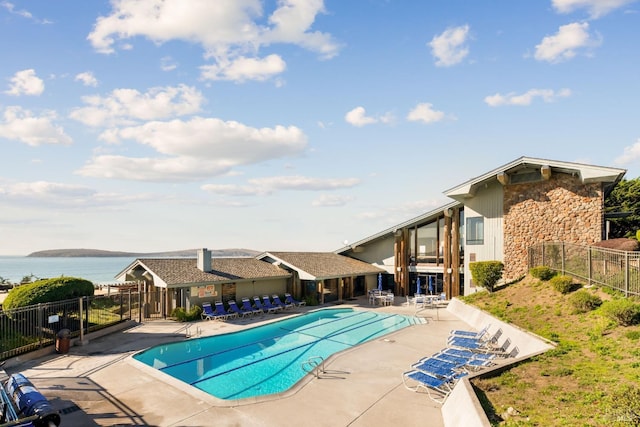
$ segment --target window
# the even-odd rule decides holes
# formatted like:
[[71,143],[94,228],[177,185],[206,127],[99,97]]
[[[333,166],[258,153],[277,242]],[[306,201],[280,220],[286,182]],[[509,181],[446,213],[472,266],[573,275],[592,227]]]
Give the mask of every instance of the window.
[[466,235],[466,245],[480,245],[484,243],[484,217],[472,217],[467,219],[466,228],[467,237]]

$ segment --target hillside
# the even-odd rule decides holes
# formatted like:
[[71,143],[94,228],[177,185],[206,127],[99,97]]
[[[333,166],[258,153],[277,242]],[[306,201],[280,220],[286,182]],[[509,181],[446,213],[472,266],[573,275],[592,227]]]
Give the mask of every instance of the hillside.
[[[612,292],[594,287],[562,294],[554,289],[549,282],[544,282],[528,276],[520,282],[503,287],[492,294],[479,293],[462,298],[467,302],[476,306],[503,320],[556,342],[557,348],[511,368],[496,377],[473,380],[473,385],[493,426],[549,426],[554,425],[577,426],[638,426],[640,422],[631,410],[640,411],[640,364],[638,360],[640,353],[640,325],[620,326],[608,316],[604,306],[622,297]],[[578,313],[573,304],[575,292],[587,292],[600,298],[604,303],[599,309]]]
[[[31,257],[134,257],[138,258],[163,257],[196,257],[196,249],[191,249],[172,251],[146,253],[117,251],[111,251],[95,249],[52,249],[50,250],[36,251],[26,256]],[[212,257],[228,257],[255,256],[262,252],[248,249],[237,249],[234,248],[230,249],[211,250]]]

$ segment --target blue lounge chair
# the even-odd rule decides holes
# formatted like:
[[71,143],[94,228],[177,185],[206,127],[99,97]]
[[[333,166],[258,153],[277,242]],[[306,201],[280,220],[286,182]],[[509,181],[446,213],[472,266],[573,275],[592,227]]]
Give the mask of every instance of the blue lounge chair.
[[[443,403],[451,391],[449,381],[435,377],[419,370],[412,370],[403,373],[402,378],[404,386],[409,390],[416,392],[418,392],[422,389],[426,391],[430,398],[437,403]],[[413,381],[415,383],[413,386],[409,380]],[[436,395],[432,394],[434,391]]]
[[502,329],[500,328],[491,336],[487,338],[471,338],[452,336],[448,337],[448,346],[459,347],[474,350],[485,350],[489,349],[497,344],[498,340],[502,334]]
[[287,293],[285,293],[285,303],[289,303],[297,307],[304,306],[306,305],[306,301],[299,301],[294,299],[291,294]]
[[247,298],[242,298],[242,308],[243,310],[252,312],[252,315],[259,314],[264,314],[263,310],[252,306],[250,300]]
[[215,304],[215,308],[214,313],[222,320],[226,320],[229,318],[236,318],[237,314],[232,312],[228,312],[224,307],[224,305],[222,301],[216,301]]
[[260,309],[263,313],[275,313],[279,310],[278,309],[272,306],[271,308],[264,306],[262,302],[258,296],[254,296],[253,298],[254,302],[256,308]]
[[282,302],[277,294],[275,294],[272,296],[273,300],[273,304],[278,307],[280,307],[284,310],[293,308],[294,307],[292,304],[284,302]]
[[478,339],[482,339],[488,331],[490,324],[488,324],[477,332],[465,330],[451,330],[449,336],[464,337]]
[[233,312],[234,313],[239,317],[246,317],[247,315],[251,315],[254,313],[251,311],[247,311],[244,309],[238,306],[235,300],[231,300],[227,302],[229,306],[229,311]]
[[211,307],[211,303],[205,302],[206,303],[202,303],[202,313],[201,315],[203,319],[210,320],[226,320],[227,318],[227,314],[222,315],[214,310],[212,306]]
[[470,370],[478,370],[484,367],[492,365],[494,363],[489,359],[475,356],[484,356],[489,354],[475,352],[469,351],[470,355],[457,354],[449,351],[458,351],[459,349],[448,348],[438,353],[434,354],[433,358],[464,366],[465,369]]
[[262,298],[262,302],[264,307],[268,309],[274,309],[275,311],[276,312],[284,310],[284,308],[282,307],[277,306],[273,305],[268,295],[264,295]]
[[469,373],[463,369],[464,365],[460,363],[438,359],[434,357],[427,357],[412,365],[411,367],[416,370],[420,370],[429,374],[452,382]]

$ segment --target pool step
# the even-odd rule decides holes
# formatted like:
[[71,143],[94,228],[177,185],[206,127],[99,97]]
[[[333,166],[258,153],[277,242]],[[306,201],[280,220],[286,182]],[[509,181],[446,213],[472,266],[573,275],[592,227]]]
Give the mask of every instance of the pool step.
[[315,378],[320,378],[320,373],[325,373],[324,358],[320,356],[313,356],[301,363],[301,366],[304,371],[308,373],[312,373],[317,377]]

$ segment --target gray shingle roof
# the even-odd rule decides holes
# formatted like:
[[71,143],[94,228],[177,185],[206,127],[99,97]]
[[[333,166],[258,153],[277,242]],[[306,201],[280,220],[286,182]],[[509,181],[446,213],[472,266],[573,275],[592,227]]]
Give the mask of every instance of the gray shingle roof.
[[331,252],[270,252],[267,253],[281,260],[285,263],[298,269],[302,270],[319,279],[355,276],[367,274],[376,274],[384,270],[365,262]]
[[159,277],[168,285],[198,283],[227,282],[237,280],[248,280],[283,277],[289,277],[290,273],[276,266],[254,258],[212,258],[212,272],[204,272],[197,268],[197,260],[189,258],[145,258],[136,260]]

